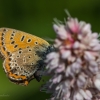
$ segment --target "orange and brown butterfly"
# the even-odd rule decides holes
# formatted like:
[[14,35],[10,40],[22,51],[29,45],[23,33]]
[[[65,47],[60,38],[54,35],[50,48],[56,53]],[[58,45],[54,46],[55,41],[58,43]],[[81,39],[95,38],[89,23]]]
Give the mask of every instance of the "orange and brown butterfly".
[[25,85],[29,85],[28,84],[31,80],[35,78],[38,82],[39,80],[40,82],[41,76],[38,72],[44,68],[44,60],[46,56],[47,53],[51,51],[50,50],[51,47],[48,42],[36,36],[29,34],[28,33],[13,29],[7,28],[0,28],[0,57],[4,60],[3,65],[4,70],[8,78],[13,82],[17,84]]

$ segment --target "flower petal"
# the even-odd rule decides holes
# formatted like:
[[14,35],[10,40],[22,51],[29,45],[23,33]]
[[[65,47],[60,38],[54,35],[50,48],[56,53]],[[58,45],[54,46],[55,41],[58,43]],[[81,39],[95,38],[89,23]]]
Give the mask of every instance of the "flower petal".
[[61,50],[61,55],[62,59],[66,59],[71,55],[71,51],[69,50]]
[[59,38],[63,39],[67,39],[67,33],[65,29],[65,26],[63,25],[58,26],[55,24],[54,23],[53,27]]
[[91,55],[91,53],[87,51],[85,51],[84,57],[87,61],[94,60],[95,60],[95,57]]

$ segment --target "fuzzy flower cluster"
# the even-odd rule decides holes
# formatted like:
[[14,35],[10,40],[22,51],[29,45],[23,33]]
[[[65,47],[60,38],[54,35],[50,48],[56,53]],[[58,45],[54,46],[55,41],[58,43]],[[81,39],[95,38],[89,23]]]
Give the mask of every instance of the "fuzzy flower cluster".
[[88,23],[83,22],[85,21],[78,21],[78,19],[74,18],[68,18],[68,22],[67,20],[63,25],[62,23],[54,24],[53,27],[55,31],[57,36],[54,43],[55,51],[52,52],[47,55],[46,61],[45,61],[47,65],[45,74],[48,75],[52,76],[51,77],[47,83],[42,87],[42,90],[46,90],[47,93],[51,93],[52,94],[50,100],[100,100],[100,56],[100,42],[98,38],[98,34],[94,32],[94,34],[91,30],[91,25]]

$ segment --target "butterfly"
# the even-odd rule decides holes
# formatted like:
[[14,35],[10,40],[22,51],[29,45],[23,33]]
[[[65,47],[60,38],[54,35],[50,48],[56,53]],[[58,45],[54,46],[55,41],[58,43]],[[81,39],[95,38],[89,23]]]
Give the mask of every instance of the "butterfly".
[[41,74],[39,72],[44,69],[45,64],[44,61],[46,57],[47,53],[49,53],[51,51],[51,47],[49,43],[43,39],[40,38],[34,35],[14,29],[6,28],[0,28],[0,57],[4,60],[3,64],[3,68],[6,74],[10,81],[20,85],[24,85],[24,86],[28,85],[28,84],[31,80],[35,78],[38,81],[42,80],[41,79]]

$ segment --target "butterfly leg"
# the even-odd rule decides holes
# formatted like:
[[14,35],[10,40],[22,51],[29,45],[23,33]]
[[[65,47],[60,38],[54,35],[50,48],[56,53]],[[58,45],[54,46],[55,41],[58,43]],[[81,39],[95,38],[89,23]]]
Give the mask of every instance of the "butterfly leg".
[[39,82],[40,82],[42,75],[41,76],[41,71],[39,70],[37,70],[34,74],[35,79]]

